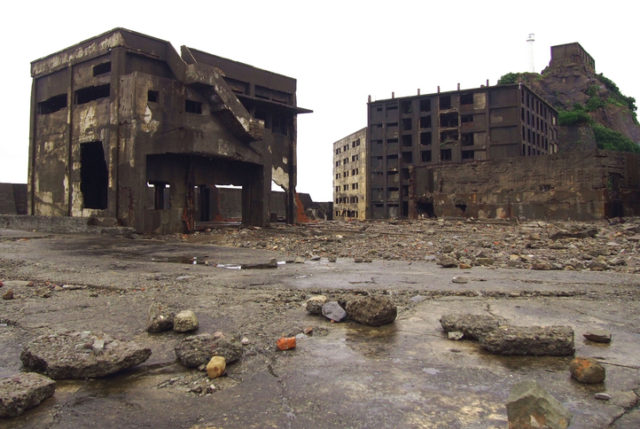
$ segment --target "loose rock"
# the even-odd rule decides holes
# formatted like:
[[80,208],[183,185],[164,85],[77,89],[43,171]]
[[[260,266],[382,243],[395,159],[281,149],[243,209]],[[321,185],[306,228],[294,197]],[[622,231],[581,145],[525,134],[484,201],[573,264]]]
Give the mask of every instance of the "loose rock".
[[511,391],[506,405],[509,425],[509,429],[528,429],[539,428],[564,429],[568,427],[572,416],[562,405],[562,404],[547,392],[539,385],[534,381],[524,381],[514,386]]
[[587,339],[594,342],[603,343],[611,343],[611,334],[609,331],[602,329],[592,329],[582,335]]
[[463,333],[465,338],[472,340],[477,340],[483,337],[500,326],[506,323],[505,319],[500,319],[490,315],[464,314],[446,314],[441,317],[440,322],[442,327],[445,332],[455,331],[459,331]]
[[577,357],[572,360],[569,367],[572,377],[580,383],[589,384],[595,384],[602,383],[605,379],[605,370],[603,366],[598,363],[595,359]]
[[452,278],[452,282],[458,284],[464,284],[468,283],[468,279],[466,277],[460,276],[455,276]]
[[177,332],[189,332],[198,329],[198,320],[196,314],[191,310],[183,310],[176,314],[173,321],[173,330]]
[[458,266],[458,261],[454,258],[450,256],[446,255],[442,255],[437,259],[436,263],[442,267],[443,268],[454,268]]
[[397,307],[390,298],[382,296],[358,296],[347,301],[346,306],[346,312],[350,318],[360,323],[372,326],[380,326],[386,324],[392,323],[395,319],[397,315]]
[[242,346],[233,341],[230,341],[225,338],[217,337],[210,334],[201,334],[187,337],[180,342],[175,348],[176,355],[181,364],[189,368],[196,368],[209,362],[213,356],[220,356],[224,357],[227,364],[231,364],[239,360],[242,356]]
[[282,337],[278,339],[276,343],[278,350],[283,351],[293,349],[296,347],[296,337]]
[[461,340],[464,336],[464,333],[460,331],[448,331],[447,334],[448,339],[452,340],[457,341]]
[[54,380],[39,374],[31,372],[21,373],[6,378],[0,379],[0,417],[14,417],[19,415],[28,409],[37,406],[44,400],[50,397],[54,394],[56,384]]
[[121,341],[113,338],[107,334],[86,331],[82,332],[68,332],[37,337],[25,346],[20,356],[24,367],[44,374],[54,379],[75,379],[99,377],[103,377],[137,365],[148,359],[151,354],[151,349],[143,347],[132,341]]
[[206,367],[206,371],[209,378],[212,379],[220,377],[224,372],[226,368],[226,359],[222,356],[213,356],[208,363]]
[[322,309],[323,305],[327,302],[327,297],[323,295],[317,295],[313,296],[306,301],[306,310],[311,314],[318,315],[322,314]]
[[162,304],[155,303],[150,306],[149,311],[147,328],[147,332],[152,333],[157,333],[167,331],[173,329],[175,314]]
[[14,299],[14,293],[13,289],[8,289],[2,296],[3,299],[6,300],[10,300]]
[[278,268],[277,259],[272,259],[268,262],[256,263],[249,263],[243,264],[241,265],[241,269],[269,269]]
[[492,353],[504,355],[563,356],[573,355],[575,350],[574,345],[574,333],[572,328],[567,326],[559,326],[541,327],[535,326],[527,327],[505,326],[501,326],[490,332],[485,336],[480,338],[480,343],[483,348]]
[[334,301],[326,302],[322,307],[322,315],[328,319],[332,320],[336,322],[340,322],[344,320],[347,316],[346,311],[342,308],[338,302]]

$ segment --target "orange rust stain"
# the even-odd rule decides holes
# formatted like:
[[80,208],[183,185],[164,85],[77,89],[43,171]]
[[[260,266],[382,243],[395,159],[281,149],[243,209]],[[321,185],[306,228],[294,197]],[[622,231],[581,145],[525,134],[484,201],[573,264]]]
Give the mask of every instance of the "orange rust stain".
[[301,201],[299,197],[298,193],[295,194],[296,206],[296,219],[297,223],[309,223],[310,219],[306,216],[304,206]]

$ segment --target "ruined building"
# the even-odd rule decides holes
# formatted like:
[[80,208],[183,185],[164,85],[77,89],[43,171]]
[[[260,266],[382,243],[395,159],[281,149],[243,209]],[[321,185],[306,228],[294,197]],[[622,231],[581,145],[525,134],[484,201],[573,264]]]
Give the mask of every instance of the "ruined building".
[[366,160],[366,127],[333,143],[334,157],[333,179],[334,193],[334,219],[365,219],[366,209]]
[[408,217],[410,213],[411,172],[413,168],[451,163],[456,164],[516,157],[525,157],[556,153],[558,149],[557,142],[557,111],[526,86],[516,84],[495,86],[375,101],[368,104],[367,151],[368,162],[367,187],[367,219]]
[[119,224],[133,227],[140,232],[178,232],[193,230],[197,222],[210,220],[216,205],[216,185],[237,185],[242,187],[242,222],[253,225],[269,223],[272,180],[286,191],[286,221],[295,222],[296,152],[296,115],[311,111],[296,106],[296,80],[291,78],[183,46],[179,55],[168,42],[124,29],[118,28],[32,62],[31,73],[33,78],[31,116],[28,194],[28,212],[33,215],[114,218]]

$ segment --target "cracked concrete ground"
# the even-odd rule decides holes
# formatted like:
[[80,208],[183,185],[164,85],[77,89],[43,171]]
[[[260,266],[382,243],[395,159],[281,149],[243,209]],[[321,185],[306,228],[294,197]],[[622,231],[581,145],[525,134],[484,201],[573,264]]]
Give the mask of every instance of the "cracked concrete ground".
[[[95,235],[59,235],[0,230],[0,280],[30,280],[33,284],[14,284],[14,300],[0,300],[0,377],[20,370],[21,345],[35,336],[67,329],[103,331],[111,335],[133,339],[153,349],[151,358],[140,367],[104,380],[59,381],[55,396],[19,417],[0,421],[2,428],[124,427],[237,428],[254,427],[351,427],[504,428],[507,421],[505,403],[512,386],[522,380],[535,379],[573,413],[571,428],[639,427],[640,411],[623,393],[640,388],[640,277],[632,273],[607,271],[535,271],[526,269],[485,267],[443,269],[432,261],[374,259],[371,263],[353,263],[353,259],[340,257],[334,264],[324,259],[297,264],[284,264],[270,270],[239,270],[215,267],[265,261],[274,258],[284,261],[295,255],[260,249],[222,247],[204,242],[178,242],[165,239],[132,239]],[[567,357],[500,357],[483,352],[475,342],[446,340],[438,321],[441,315],[452,312],[492,313],[520,325],[570,324],[576,332],[576,356],[595,357],[607,368],[607,379],[602,385],[582,385],[570,379]],[[203,373],[177,365],[173,349],[184,334],[170,333],[152,335],[145,333],[147,308],[157,301],[195,310],[200,320],[199,333],[222,331],[225,335],[249,338],[242,361],[228,367],[226,376],[210,382]],[[308,297],[319,292],[329,296],[362,292],[389,294],[400,308],[397,322],[380,328],[365,327],[351,322],[336,324],[307,314],[302,305]],[[281,335],[297,334],[305,327],[313,326],[315,335],[299,340],[295,351],[275,352],[275,340]],[[593,328],[606,328],[614,336],[610,346],[584,341],[582,334]],[[613,394],[610,401],[595,400],[594,393],[604,391]],[[466,276],[468,283],[452,283],[453,276]],[[195,256],[211,264],[186,264]],[[213,394],[202,390],[214,384]]]

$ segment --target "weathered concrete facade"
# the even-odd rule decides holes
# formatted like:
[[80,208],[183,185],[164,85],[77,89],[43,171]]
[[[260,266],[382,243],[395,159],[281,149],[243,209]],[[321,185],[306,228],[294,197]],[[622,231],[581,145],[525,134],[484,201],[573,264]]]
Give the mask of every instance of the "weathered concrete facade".
[[118,28],[31,63],[33,77],[31,119],[29,179],[29,215],[86,217],[91,216],[116,218],[119,224],[132,227],[141,232],[172,232],[193,230],[196,222],[210,220],[214,185],[242,185],[242,221],[247,224],[264,225],[270,221],[269,199],[272,180],[287,192],[287,221],[295,222],[296,150],[296,114],[309,111],[296,106],[296,80],[185,47],[179,56],[169,42]]
[[409,217],[409,204],[410,168],[443,164],[458,164],[478,161],[552,154],[558,152],[557,129],[557,111],[525,85],[504,85],[383,100],[368,103],[367,156],[367,219]]
[[363,128],[333,143],[333,156],[334,166],[333,170],[334,208],[334,219],[359,219],[364,220],[366,215],[366,183],[367,171],[366,167],[367,157],[367,128]]
[[578,66],[584,69],[587,73],[592,75],[595,74],[595,61],[591,55],[577,42],[560,45],[551,46],[551,59],[549,65],[552,68],[570,68]]
[[594,150],[566,152],[540,157],[516,157],[454,165],[416,166],[411,169],[410,204],[410,217],[437,216],[469,216],[479,218],[505,218],[562,219],[585,220],[619,216],[640,216],[640,154]]

